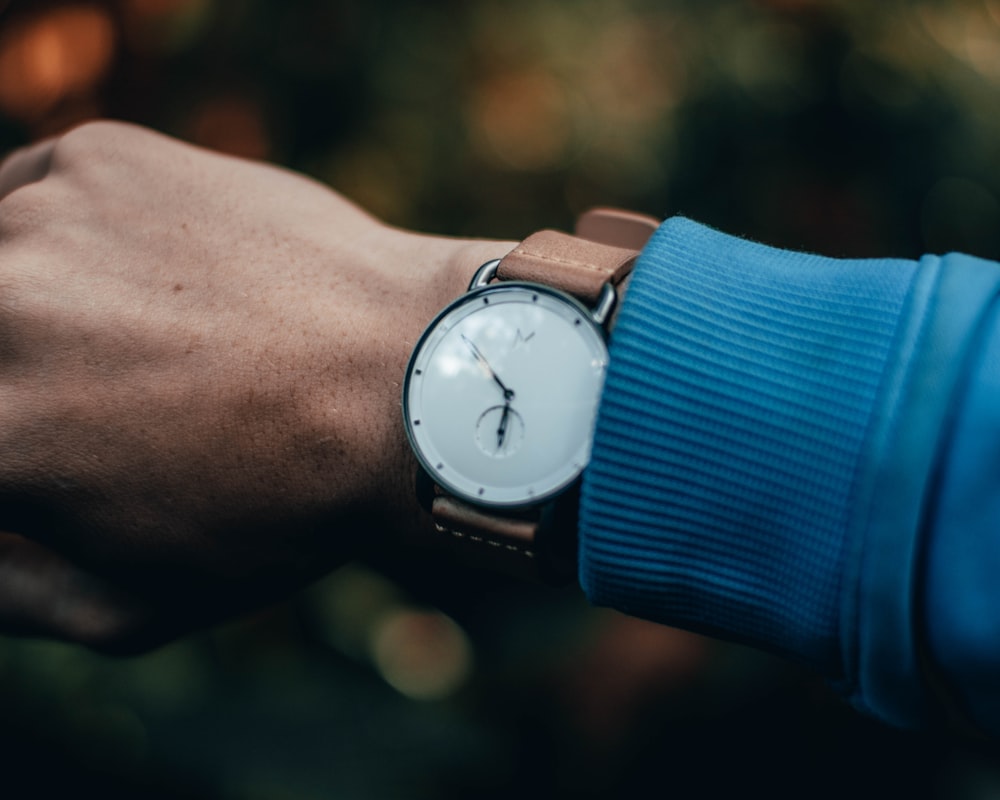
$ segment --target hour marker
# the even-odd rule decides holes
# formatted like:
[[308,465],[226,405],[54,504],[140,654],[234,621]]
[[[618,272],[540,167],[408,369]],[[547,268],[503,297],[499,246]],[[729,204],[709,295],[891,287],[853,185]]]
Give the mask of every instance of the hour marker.
[[444,464],[439,462],[436,466],[437,471],[438,470],[442,470],[444,466]]
[[478,491],[478,495],[482,496],[484,494],[485,490],[484,488],[479,488]]
[[489,299],[488,297],[484,297],[483,300],[484,304],[489,304]]
[[420,420],[414,420],[413,423],[416,427],[417,426],[421,424]]
[[538,298],[538,296],[537,294],[533,294],[532,297],[532,302],[537,302]]
[[576,319],[575,320],[575,325],[579,325],[581,324],[581,320],[582,319],[578,318]]
[[527,493],[529,496],[533,496],[535,493],[535,492],[534,488],[528,488]]
[[415,371],[415,375],[419,375],[418,376],[422,374],[422,370],[420,369],[416,369]]

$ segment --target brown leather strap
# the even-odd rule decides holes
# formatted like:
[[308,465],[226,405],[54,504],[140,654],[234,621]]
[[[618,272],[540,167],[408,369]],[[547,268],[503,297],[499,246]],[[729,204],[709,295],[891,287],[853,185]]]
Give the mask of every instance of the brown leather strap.
[[589,304],[596,303],[606,283],[617,284],[629,273],[638,254],[635,250],[610,246],[555,231],[545,230],[531,235],[500,261],[497,273],[497,279],[537,282],[555,287],[573,295]]
[[533,546],[539,519],[508,517],[499,517],[461,502],[451,496],[440,493],[432,501],[432,510],[436,521],[447,530],[461,530],[480,538],[483,544],[504,549],[521,554],[527,558],[534,557]]
[[576,222],[575,235],[580,238],[599,243],[638,251],[644,248],[649,239],[662,222],[654,217],[634,212],[611,208],[594,208],[583,213]]
[[439,537],[436,544],[452,554],[463,563],[488,569],[514,577],[557,585],[563,585],[576,578],[576,542],[578,487],[572,487],[558,502],[520,512],[502,514],[475,507],[451,496],[425,476],[418,480],[418,487],[430,485],[428,495],[424,495],[422,501],[431,512]]
[[440,487],[435,487],[435,496],[432,502],[431,511],[438,532],[449,537],[448,548],[466,562],[483,566],[520,578],[538,581],[541,568],[536,550],[536,540],[539,524],[539,515],[525,516],[504,516],[476,508],[441,492]]

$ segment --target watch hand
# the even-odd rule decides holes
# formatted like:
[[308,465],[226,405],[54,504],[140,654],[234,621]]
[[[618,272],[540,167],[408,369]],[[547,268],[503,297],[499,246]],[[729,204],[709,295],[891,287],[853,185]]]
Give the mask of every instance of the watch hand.
[[514,392],[505,385],[492,368],[489,363],[474,343],[463,334],[460,334],[462,339],[466,344],[478,362],[484,366],[490,376],[497,384],[503,392],[505,401],[509,401],[515,397]]
[[510,404],[508,401],[504,407],[497,431],[498,438],[497,441],[498,452],[503,444],[505,437],[510,410]]

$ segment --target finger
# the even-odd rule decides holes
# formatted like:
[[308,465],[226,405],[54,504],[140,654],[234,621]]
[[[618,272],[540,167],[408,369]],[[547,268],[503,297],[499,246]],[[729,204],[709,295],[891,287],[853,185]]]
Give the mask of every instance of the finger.
[[119,643],[132,637],[142,625],[144,615],[140,604],[131,597],[42,545],[14,534],[0,532],[0,632],[18,635],[48,637],[86,644],[99,649],[114,649]]
[[0,164],[0,200],[19,188],[42,179],[49,173],[56,138],[49,138],[13,151]]

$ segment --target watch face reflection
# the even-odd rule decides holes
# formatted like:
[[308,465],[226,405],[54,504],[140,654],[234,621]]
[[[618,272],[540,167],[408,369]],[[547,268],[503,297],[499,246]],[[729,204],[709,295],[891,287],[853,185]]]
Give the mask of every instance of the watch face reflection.
[[499,506],[529,505],[559,492],[577,477],[589,459],[592,430],[607,363],[607,351],[602,332],[592,321],[587,310],[573,299],[553,290],[530,284],[502,284],[470,293],[442,312],[421,338],[409,365],[403,399],[407,431],[419,460],[432,477],[449,491],[474,502]]

